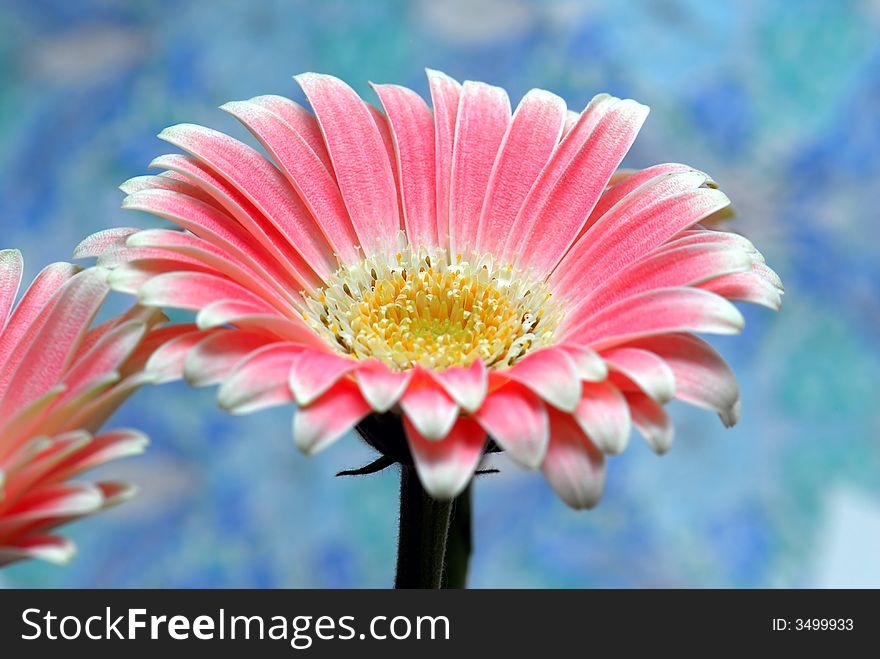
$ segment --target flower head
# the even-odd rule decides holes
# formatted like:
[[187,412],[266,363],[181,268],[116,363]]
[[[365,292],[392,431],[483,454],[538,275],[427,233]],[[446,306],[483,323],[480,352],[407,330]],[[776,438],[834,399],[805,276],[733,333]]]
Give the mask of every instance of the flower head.
[[292,401],[299,406],[294,422],[295,442],[307,453],[327,447],[370,414],[391,412],[402,417],[411,454],[426,490],[438,497],[453,497],[467,485],[490,439],[523,466],[541,469],[560,496],[574,508],[595,505],[604,485],[605,455],[622,452],[634,425],[658,453],[668,449],[673,431],[662,406],[674,397],[714,410],[730,425],[738,415],[738,391],[733,375],[717,353],[693,333],[738,333],[744,322],[730,298],[779,307],[782,285],[747,239],[699,225],[730,204],[706,174],[676,163],[635,171],[617,171],[647,114],[647,107],[600,94],[581,113],[569,112],[561,98],[542,90],[529,91],[513,113],[504,90],[479,82],[458,83],[440,72],[428,71],[433,110],[416,92],[395,85],[374,85],[383,111],[365,102],[343,82],[328,75],[297,75],[314,113],[279,96],[262,96],[222,106],[248,128],[270,157],[220,132],[193,125],[177,125],[159,135],[187,155],[165,155],[152,162],[162,173],[127,181],[124,207],[154,213],[179,225],[184,231],[118,229],[86,239],[77,252],[112,266],[111,286],[136,294],[141,304],[197,310],[198,327],[160,349],[148,366],[163,378],[185,377],[195,385],[220,384],[220,404],[237,414]]
[[59,563],[68,561],[75,551],[71,541],[47,533],[55,527],[99,511],[129,498],[135,492],[132,486],[117,482],[90,483],[69,480],[85,471],[112,460],[142,452],[148,439],[138,431],[122,429],[98,433],[101,425],[133,391],[151,378],[141,369],[153,349],[181,330],[153,330],[165,318],[158,310],[139,307],[90,329],[93,320],[109,290],[104,269],[83,270],[66,263],[50,264],[39,274],[15,306],[23,265],[19,251],[4,250],[0,252],[0,566],[26,558],[38,558]]

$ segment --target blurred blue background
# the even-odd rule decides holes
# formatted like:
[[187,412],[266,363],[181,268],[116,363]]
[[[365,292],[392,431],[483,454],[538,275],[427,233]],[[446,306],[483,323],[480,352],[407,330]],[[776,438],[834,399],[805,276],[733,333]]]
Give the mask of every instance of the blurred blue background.
[[[147,162],[167,149],[153,136],[165,126],[186,120],[245,135],[216,105],[268,92],[300,97],[290,76],[308,69],[336,74],[372,100],[366,81],[404,83],[425,94],[424,66],[507,87],[514,102],[531,86],[554,90],[578,110],[599,91],[637,98],[653,111],[627,162],[632,167],[679,160],[710,172],[738,208],[736,228],[752,238],[785,280],[787,295],[780,315],[749,307],[744,336],[714,342],[735,366],[743,389],[743,421],[728,431],[709,413],[673,404],[678,439],[671,453],[659,459],[640,441],[610,464],[607,494],[594,512],[570,512],[539,476],[502,463],[502,474],[480,478],[476,485],[476,544],[471,583],[477,587],[693,586],[697,587],[880,586],[880,246],[877,203],[880,187],[880,2],[808,2],[607,2],[504,0],[177,2],[7,0],[0,5],[0,219],[2,246],[23,248],[30,278],[48,261],[68,259],[79,238],[100,228],[150,222],[119,210],[118,183],[146,171]],[[191,390],[182,385],[142,391],[116,416],[115,425],[141,426],[154,440],[148,455],[109,466],[104,475],[136,481],[143,491],[133,503],[67,528],[81,552],[66,569],[33,562],[0,572],[0,586],[385,587],[393,580],[397,479],[393,471],[366,478],[333,478],[335,471],[362,464],[372,456],[353,436],[312,460],[297,454],[290,439],[290,408],[234,419],[217,410],[212,390]]]

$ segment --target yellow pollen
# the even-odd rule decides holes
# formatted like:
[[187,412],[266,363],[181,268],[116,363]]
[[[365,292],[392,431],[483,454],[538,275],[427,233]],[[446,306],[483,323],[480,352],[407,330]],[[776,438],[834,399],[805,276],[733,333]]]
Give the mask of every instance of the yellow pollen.
[[545,284],[528,280],[508,265],[496,266],[488,255],[465,259],[459,253],[452,264],[443,250],[413,252],[401,238],[401,249],[390,258],[375,254],[354,265],[343,267],[332,275],[325,288],[306,298],[306,321],[335,348],[360,359],[377,358],[399,371],[418,365],[440,370],[454,366],[465,366],[480,358],[491,368],[506,368],[533,349],[549,344],[561,318],[561,311]]

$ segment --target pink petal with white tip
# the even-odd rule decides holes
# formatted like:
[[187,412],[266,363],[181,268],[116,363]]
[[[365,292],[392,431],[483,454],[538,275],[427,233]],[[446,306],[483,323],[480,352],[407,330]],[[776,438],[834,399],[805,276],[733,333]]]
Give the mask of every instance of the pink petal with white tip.
[[[599,199],[580,233],[581,236],[597,221],[621,201],[632,193],[651,181],[671,173],[694,172],[693,168],[678,163],[669,163],[649,167],[638,171],[628,170],[621,173],[621,169],[613,175],[609,186]],[[704,181],[709,177],[701,173]]]
[[676,389],[676,380],[673,372],[664,360],[652,352],[638,348],[625,346],[605,351],[602,355],[611,370],[622,375],[644,393],[659,403],[664,404],[670,401],[674,397]]
[[[615,101],[598,119],[587,137],[571,158],[567,158],[565,144],[561,145],[530,194],[515,223],[527,227],[520,245],[519,265],[532,270],[535,276],[542,277],[551,271],[574,242],[611,176],[630,147],[647,115],[648,108],[631,100]],[[577,142],[581,139],[577,125],[565,141]],[[582,118],[581,123],[589,124],[592,120]],[[541,220],[552,217],[552,221]]]
[[511,381],[491,392],[473,417],[496,443],[510,455],[512,459],[529,469],[535,469],[539,467],[545,455],[549,439],[549,425],[546,407],[539,397],[526,387],[516,382]]
[[230,330],[212,333],[195,344],[186,354],[183,365],[183,376],[190,385],[199,387],[218,384],[228,376],[239,361],[249,354],[271,342],[270,338],[263,334]]
[[605,476],[605,460],[603,454],[590,441],[571,415],[550,409],[550,439],[547,452],[541,466],[542,471],[554,490],[566,504],[575,509],[591,508],[597,504],[604,490]]
[[353,359],[340,356],[329,352],[313,350],[304,350],[292,365],[289,378],[289,384],[296,403],[301,406],[306,406],[321,396],[341,378],[353,371],[357,366],[357,362]]
[[377,360],[367,360],[359,364],[356,375],[357,382],[365,399],[376,412],[382,413],[387,411],[397,403],[408,386],[414,370],[401,371],[392,371],[383,363]]
[[421,435],[431,440],[438,440],[447,434],[458,416],[459,412],[459,407],[440,386],[421,369],[416,368],[409,385],[400,402],[402,408],[405,414]]
[[198,310],[211,303],[220,300],[234,300],[247,303],[258,308],[264,308],[270,313],[273,309],[244,287],[220,276],[205,273],[189,272],[170,272],[152,278],[141,286],[138,292],[138,301],[146,306],[169,307]]
[[236,300],[218,300],[207,305],[198,313],[196,318],[198,327],[203,330],[228,325],[232,325],[243,330],[272,336],[306,346],[310,346],[322,351],[327,349],[327,344],[297,316],[284,317],[251,302]]
[[469,367],[451,367],[441,371],[427,371],[430,377],[439,384],[462,409],[468,412],[475,412],[483,402],[486,395],[488,380],[488,372],[484,363],[481,359],[477,359]]
[[220,174],[193,157],[176,154],[171,154],[158,157],[151,162],[150,167],[158,167],[171,170],[186,177],[188,181],[210,196],[229,216],[240,224],[260,247],[277,260],[291,279],[299,286],[308,289],[318,288],[322,280],[298,251],[289,248],[291,244],[289,237],[283,235],[269,219],[240,191]]
[[114,228],[97,232],[87,237],[80,242],[74,250],[73,259],[85,259],[95,257],[99,257],[107,250],[124,246],[127,238],[140,230],[136,228]]
[[[49,303],[52,297],[62,285],[75,275],[80,269],[68,263],[54,263],[44,268],[37,276],[27,289],[6,322],[6,326],[0,334],[0,355],[5,363],[0,363],[0,373],[2,373],[10,354],[21,341],[28,331],[33,329],[40,322],[39,313]],[[0,376],[0,398],[5,390],[6,378]]]
[[21,254],[18,250],[7,249],[0,251],[0,332],[5,325],[11,310],[20,286],[23,268],[23,260]]
[[131,194],[123,200],[122,209],[147,212],[163,217],[227,253],[234,259],[246,265],[256,272],[264,273],[267,283],[274,284],[283,291],[290,287],[289,277],[274,257],[270,254],[239,224],[221,209],[193,197],[166,190],[146,189]]
[[722,296],[728,299],[744,301],[764,306],[772,310],[779,310],[782,303],[782,295],[778,288],[755,272],[742,272],[722,276],[700,284],[699,288]]
[[734,373],[720,355],[702,339],[686,334],[670,334],[642,340],[634,345],[654,353],[661,357],[675,375],[676,386],[675,397],[683,401],[717,412],[726,426],[731,426],[736,423],[739,412],[739,390]]
[[461,493],[470,481],[483,453],[486,440],[486,433],[475,421],[464,418],[459,418],[446,435],[438,441],[423,436],[409,418],[404,418],[404,427],[418,476],[426,492],[437,500],[449,500]]
[[78,345],[109,291],[102,272],[96,269],[82,271],[66,282],[50,302],[41,317],[42,322],[33,325],[25,331],[20,349],[7,356],[1,372],[3,397],[0,407],[0,418],[48,390],[57,383],[62,373],[69,365]]
[[476,251],[490,251],[505,243],[516,216],[538,176],[550,158],[558,143],[566,112],[565,102],[554,94],[543,90],[533,89],[525,95],[513,115],[493,166],[483,205],[477,234]]
[[339,381],[321,398],[296,412],[293,421],[293,435],[295,444],[300,450],[309,455],[319,452],[343,436],[371,411],[370,405],[363,397],[354,381],[346,378]]
[[622,201],[616,209],[606,214],[582,236],[562,261],[551,277],[555,290],[562,296],[573,298],[585,287],[598,287],[613,274],[645,255],[682,230],[688,228],[713,212],[729,205],[729,199],[721,191],[705,188],[697,188],[674,194],[668,194],[667,190],[679,184],[683,187],[699,180],[699,174],[684,173],[678,175],[670,174],[652,186],[652,194],[634,194],[633,198]]
[[65,538],[55,536],[35,535],[29,535],[0,546],[0,567],[24,559],[38,559],[59,565],[65,565],[71,561],[76,552],[75,544]]
[[159,135],[160,138],[192,154],[222,175],[266,217],[319,276],[326,276],[335,270],[338,263],[322,232],[284,177],[269,161],[252,148],[222,133],[192,124],[181,124],[164,129]]
[[268,304],[284,312],[298,300],[282,287],[276,287],[271,276],[257,264],[248,259],[240,260],[228,251],[187,232],[163,229],[144,230],[133,235],[127,241],[128,246],[134,250],[141,248],[154,249],[170,252],[171,259],[181,255],[195,260],[195,262],[240,285],[258,296]]
[[301,136],[321,161],[325,168],[332,174],[333,170],[332,162],[326,147],[320,127],[314,115],[301,105],[285,97],[274,95],[262,95],[249,99],[249,102],[272,112],[277,115]]
[[668,451],[671,446],[674,435],[671,420],[661,405],[643,394],[630,392],[625,395],[630,408],[630,412],[633,424],[645,439],[654,452],[661,455]]
[[142,321],[132,320],[121,324],[105,335],[85,354],[79,357],[69,370],[65,373],[62,381],[68,388],[67,395],[73,395],[100,375],[118,370],[142,341],[147,331],[147,326]]
[[574,361],[564,350],[557,348],[547,348],[530,353],[504,372],[505,376],[524,385],[533,391],[549,404],[563,411],[574,412],[580,399],[581,383]]
[[583,431],[598,449],[608,454],[619,454],[626,448],[630,433],[630,411],[626,400],[617,387],[610,382],[583,382],[582,397],[573,416]]
[[598,350],[614,346],[638,338],[672,332],[702,332],[722,334],[736,334],[744,327],[744,320],[740,312],[727,300],[710,292],[689,288],[671,288],[651,291],[628,298],[608,307],[576,327],[566,331],[565,340],[582,343]]
[[451,254],[471,252],[475,247],[483,203],[486,196],[490,174],[510,120],[510,102],[505,90],[479,82],[466,81],[462,89],[456,122],[450,182],[449,213],[449,250]]
[[329,75],[306,73],[294,77],[305,93],[315,113],[333,164],[335,175],[353,225],[366,254],[384,251],[383,242],[394,236],[399,226],[396,189],[394,175],[378,130],[372,118],[359,97],[347,84]]
[[457,116],[461,93],[461,85],[456,81],[442,72],[426,69],[432,99],[434,120],[436,192],[436,213],[438,245],[446,247],[449,243],[451,175]]
[[243,414],[294,401],[288,383],[291,366],[298,357],[302,348],[285,343],[275,343],[255,350],[238,363],[223,383],[218,392],[218,400],[221,407],[233,414]]
[[404,223],[410,244],[417,246],[433,247],[438,245],[437,233],[435,187],[434,120],[430,110],[422,98],[411,90],[395,85],[373,85],[385,110],[393,139],[394,151],[399,177]]
[[566,315],[565,325],[573,326],[607,306],[627,297],[658,288],[693,286],[724,275],[747,270],[751,265],[751,260],[745,252],[718,244],[680,246],[670,249],[663,248],[612,275],[576,302]]
[[188,355],[193,348],[208,337],[213,336],[215,332],[196,330],[184,333],[163,343],[151,356],[145,365],[145,371],[152,375],[156,384],[172,382],[183,378],[185,361]]
[[156,175],[146,175],[134,177],[127,180],[120,185],[119,189],[129,197],[143,191],[172,192],[178,195],[190,197],[221,210],[222,208],[211,195],[189,182],[186,176],[173,171],[169,170]]
[[565,352],[573,361],[578,378],[584,381],[600,381],[605,379],[608,374],[608,369],[604,360],[595,352],[587,348],[581,346],[570,344],[563,344],[558,347]]
[[225,103],[221,108],[234,116],[246,126],[270,154],[309,209],[330,245],[345,264],[359,260],[360,256],[355,248],[359,242],[336,181],[304,139],[277,115],[257,105],[247,101]]

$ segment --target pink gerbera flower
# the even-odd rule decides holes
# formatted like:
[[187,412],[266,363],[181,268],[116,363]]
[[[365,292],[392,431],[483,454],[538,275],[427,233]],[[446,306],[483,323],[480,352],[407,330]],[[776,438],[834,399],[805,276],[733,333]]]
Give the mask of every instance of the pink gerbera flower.
[[108,292],[105,271],[98,269],[82,270],[67,263],[56,263],[43,269],[13,309],[22,273],[22,257],[17,250],[0,250],[0,566],[26,558],[38,558],[62,564],[71,558],[75,548],[69,540],[47,533],[55,527],[105,509],[132,496],[134,487],[118,482],[88,483],[69,479],[105,462],[142,452],[148,439],[135,430],[115,430],[97,434],[100,426],[133,391],[151,378],[141,370],[151,351],[182,330],[177,328],[149,331],[165,318],[157,310],[134,307],[129,313],[88,329]]
[[292,401],[299,407],[292,426],[296,444],[308,454],[325,448],[370,415],[390,413],[402,419],[409,449],[424,488],[437,499],[454,497],[468,484],[490,440],[530,470],[540,468],[564,502],[579,509],[597,503],[605,481],[605,456],[623,451],[634,425],[658,454],[668,450],[673,432],[663,406],[674,397],[713,410],[729,425],[738,419],[738,391],[732,372],[714,350],[693,333],[735,334],[744,320],[728,299],[740,299],[778,308],[782,284],[747,239],[698,225],[730,204],[705,173],[675,163],[615,174],[649,111],[637,102],[599,94],[582,113],[568,111],[562,99],[544,90],[530,90],[513,113],[505,90],[478,82],[460,84],[440,72],[427,71],[434,110],[410,88],[374,85],[384,112],[364,102],[344,81],[312,73],[296,76],[315,114],[286,98],[268,95],[222,106],[254,134],[271,158],[220,132],[193,125],[169,127],[159,136],[188,154],[160,156],[151,164],[163,173],[126,182],[124,207],[160,215],[185,229],[119,229],[94,235],[79,247],[78,257],[103,254],[103,262],[117,265],[110,278],[112,287],[137,294],[141,304],[196,310],[199,330],[182,335],[155,355],[150,366],[167,379],[183,375],[195,385],[220,384],[220,405],[237,414]]

